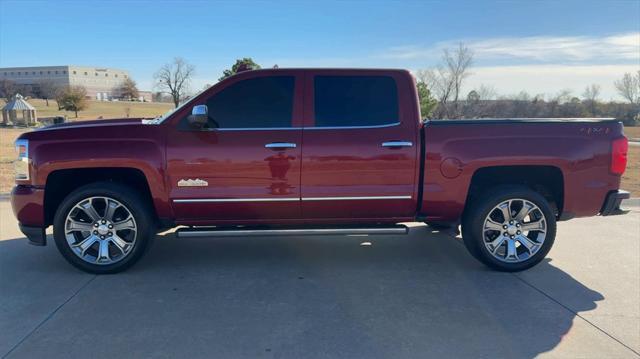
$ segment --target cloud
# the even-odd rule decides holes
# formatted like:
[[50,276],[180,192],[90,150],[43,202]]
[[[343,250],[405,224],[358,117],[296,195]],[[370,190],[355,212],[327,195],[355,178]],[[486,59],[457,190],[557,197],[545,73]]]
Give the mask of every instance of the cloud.
[[605,36],[542,36],[520,37],[504,37],[475,40],[464,40],[441,42],[431,46],[423,46],[415,45],[395,47],[389,49],[379,56],[391,60],[438,60],[443,49],[456,47],[460,41],[473,50],[476,61],[515,60],[539,63],[622,63],[634,62],[640,63],[640,32],[634,32]]
[[579,97],[587,85],[596,83],[602,86],[601,98],[607,100],[611,99],[622,100],[616,92],[613,82],[623,76],[625,72],[634,73],[640,70],[640,65],[532,65],[473,67],[465,85],[465,92],[478,87],[482,84],[494,87],[499,94],[504,95],[515,94],[521,91],[525,91],[533,95],[540,94],[553,95],[565,89],[571,90],[574,95]]

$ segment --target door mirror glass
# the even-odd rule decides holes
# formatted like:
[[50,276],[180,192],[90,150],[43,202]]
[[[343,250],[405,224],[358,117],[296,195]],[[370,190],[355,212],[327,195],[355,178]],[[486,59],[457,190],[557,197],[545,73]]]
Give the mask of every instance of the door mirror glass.
[[194,128],[198,128],[198,129],[202,128],[207,124],[208,120],[208,109],[206,105],[197,105],[192,108],[192,112],[188,119],[189,125]]

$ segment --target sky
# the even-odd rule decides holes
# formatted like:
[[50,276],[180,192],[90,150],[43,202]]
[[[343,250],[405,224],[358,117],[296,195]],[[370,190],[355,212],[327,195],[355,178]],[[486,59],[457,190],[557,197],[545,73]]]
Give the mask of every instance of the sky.
[[154,90],[153,74],[164,64],[179,56],[197,67],[191,88],[195,91],[215,82],[225,68],[230,67],[237,58],[250,57],[264,67],[367,67],[404,68],[414,71],[437,66],[443,50],[463,43],[473,51],[474,62],[464,90],[469,91],[482,85],[492,87],[501,95],[512,95],[524,90],[532,94],[552,95],[568,88],[578,97],[587,85],[596,83],[602,86],[602,98],[620,100],[612,83],[625,73],[640,71],[640,0],[618,1],[479,1],[236,1],[226,2],[204,1],[59,1],[0,0],[0,67],[20,66],[73,65],[120,68],[129,71],[142,90]]

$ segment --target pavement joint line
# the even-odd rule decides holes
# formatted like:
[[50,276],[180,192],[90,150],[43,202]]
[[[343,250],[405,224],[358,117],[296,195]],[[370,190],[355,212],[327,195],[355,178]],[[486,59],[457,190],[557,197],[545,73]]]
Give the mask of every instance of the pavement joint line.
[[565,305],[534,285],[530,283],[515,273],[509,273],[528,286],[537,291],[559,305],[575,315],[577,317],[581,319],[599,331],[620,344],[635,354],[640,358],[640,353],[629,346],[600,327],[584,317],[566,305]]
[[[607,332],[598,326],[582,316],[578,313],[554,298],[542,290],[538,288],[521,277],[515,273],[507,273],[509,274],[549,299],[562,307],[587,323],[596,329],[612,339],[626,348],[635,354],[640,357],[640,353]],[[454,233],[450,232],[449,235],[453,237],[453,239],[457,239],[457,237]],[[464,246],[461,240],[454,241],[458,243],[462,246]]]
[[2,357],[2,359],[6,358],[14,351],[34,333],[56,314],[57,312],[71,300],[74,298],[86,287],[94,280],[99,276],[94,275],[75,291],[73,294],[57,307],[44,319],[20,340],[6,353]]

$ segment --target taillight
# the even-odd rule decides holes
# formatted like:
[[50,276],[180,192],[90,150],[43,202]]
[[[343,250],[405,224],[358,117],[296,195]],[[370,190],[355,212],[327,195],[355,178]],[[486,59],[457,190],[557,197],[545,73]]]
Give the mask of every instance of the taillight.
[[16,180],[29,180],[29,144],[28,140],[24,139],[19,139],[15,141],[15,145],[18,159],[14,161],[15,177]]
[[613,174],[617,175],[621,175],[625,172],[627,161],[628,145],[628,141],[626,137],[622,137],[612,141],[610,170]]

